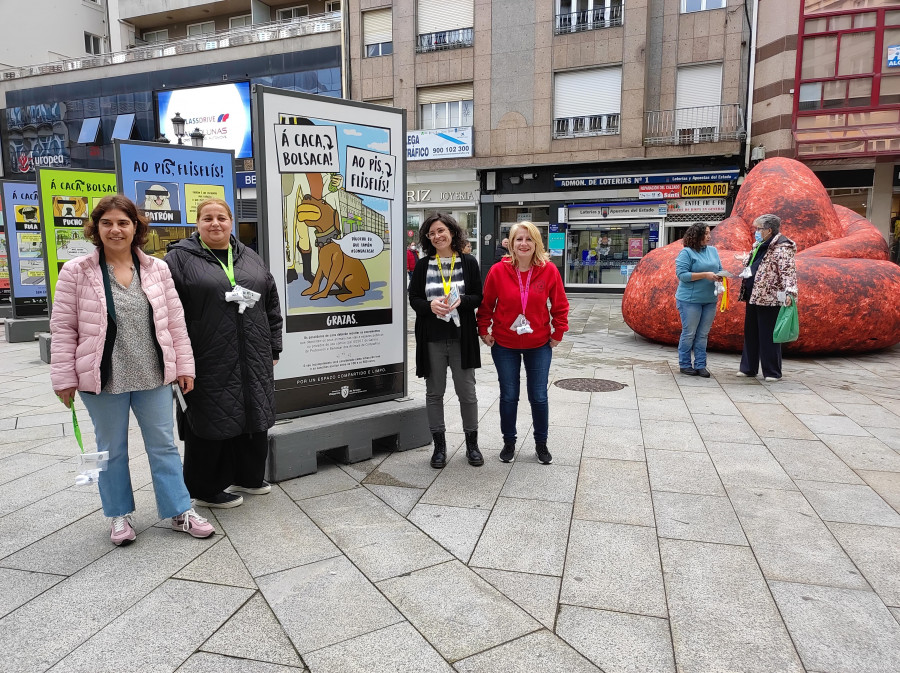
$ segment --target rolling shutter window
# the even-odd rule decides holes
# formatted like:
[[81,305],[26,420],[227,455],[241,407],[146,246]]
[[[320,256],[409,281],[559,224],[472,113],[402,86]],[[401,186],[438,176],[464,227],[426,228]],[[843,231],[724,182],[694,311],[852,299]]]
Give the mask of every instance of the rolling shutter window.
[[474,99],[473,86],[472,82],[454,85],[439,87],[431,87],[418,90],[417,96],[419,105],[434,103],[453,102]]
[[708,106],[717,106],[721,105],[722,69],[721,63],[682,67],[677,69],[676,108],[692,108]]
[[420,35],[466,28],[472,28],[474,24],[474,0],[418,0],[418,34]]
[[365,12],[363,16],[364,45],[368,45],[392,42],[392,12],[391,8],[386,8]]
[[554,83],[554,118],[556,119],[621,113],[621,105],[622,71],[620,67],[609,67],[599,69],[585,70],[573,72],[556,73]]

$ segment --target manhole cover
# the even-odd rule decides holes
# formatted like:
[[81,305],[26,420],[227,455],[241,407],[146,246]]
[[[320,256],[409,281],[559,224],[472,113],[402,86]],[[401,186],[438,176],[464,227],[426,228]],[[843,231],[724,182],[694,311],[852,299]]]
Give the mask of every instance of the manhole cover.
[[568,390],[586,392],[609,392],[623,389],[625,385],[615,381],[599,379],[577,378],[555,380],[554,385],[563,389]]

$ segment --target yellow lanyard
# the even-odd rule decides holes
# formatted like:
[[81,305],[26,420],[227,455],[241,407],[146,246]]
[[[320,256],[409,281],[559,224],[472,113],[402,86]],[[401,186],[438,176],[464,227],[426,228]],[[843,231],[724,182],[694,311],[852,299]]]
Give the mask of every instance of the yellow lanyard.
[[450,274],[449,278],[445,278],[440,255],[436,254],[437,262],[445,295],[449,295],[452,287],[452,278],[455,265],[455,254],[451,254],[451,259]]

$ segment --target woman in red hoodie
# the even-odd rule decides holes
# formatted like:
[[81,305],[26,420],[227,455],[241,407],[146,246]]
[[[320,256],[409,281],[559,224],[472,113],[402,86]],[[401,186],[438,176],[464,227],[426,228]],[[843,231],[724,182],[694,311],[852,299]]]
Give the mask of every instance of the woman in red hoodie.
[[558,269],[550,263],[539,232],[532,222],[518,222],[509,231],[510,256],[491,267],[484,285],[484,297],[477,314],[478,330],[483,342],[490,347],[499,378],[501,428],[504,444],[499,458],[505,463],[513,460],[516,444],[516,417],[519,398],[521,363],[525,364],[527,395],[531,406],[537,457],[542,464],[551,464],[552,457],[547,447],[549,416],[547,389],[553,348],[559,344],[568,328],[568,303]]

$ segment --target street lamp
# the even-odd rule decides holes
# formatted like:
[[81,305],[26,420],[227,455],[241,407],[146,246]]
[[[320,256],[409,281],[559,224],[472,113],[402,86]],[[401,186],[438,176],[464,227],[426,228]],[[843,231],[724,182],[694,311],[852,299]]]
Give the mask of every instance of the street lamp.
[[178,138],[178,144],[181,145],[183,144],[182,139],[185,134],[185,124],[186,120],[182,117],[181,117],[179,112],[176,112],[176,115],[170,120],[173,126],[174,133]]
[[205,136],[198,127],[195,127],[194,131],[189,134],[191,141],[192,146],[197,147],[203,147],[203,144]]

